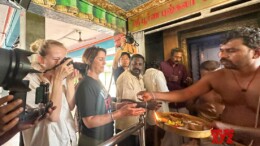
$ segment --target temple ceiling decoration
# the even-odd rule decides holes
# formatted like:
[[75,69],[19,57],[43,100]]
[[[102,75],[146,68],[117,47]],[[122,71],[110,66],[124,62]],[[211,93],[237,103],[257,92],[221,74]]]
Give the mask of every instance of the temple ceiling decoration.
[[89,2],[94,3],[92,4],[97,5],[107,10],[125,18],[132,17],[130,16],[136,15],[140,13],[145,10],[155,7],[156,7],[167,2],[175,1],[173,0],[89,0]]
[[[114,30],[121,32],[126,32],[126,28],[127,18],[139,14],[143,11],[151,8],[159,6],[159,5],[168,2],[175,0],[32,0],[33,3],[41,6],[48,9],[52,9],[59,12],[72,16],[74,16],[83,20],[87,20]],[[33,10],[32,4],[30,7],[33,11],[38,11],[36,6]]]

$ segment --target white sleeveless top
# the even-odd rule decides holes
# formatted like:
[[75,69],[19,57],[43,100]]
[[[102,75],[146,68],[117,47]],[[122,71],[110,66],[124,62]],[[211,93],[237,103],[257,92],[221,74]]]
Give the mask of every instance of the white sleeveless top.
[[[60,114],[60,120],[57,122],[51,122],[47,119],[44,119],[33,128],[28,129],[22,132],[23,134],[24,142],[25,146],[76,146],[77,144],[77,139],[76,135],[75,124],[65,96],[65,93],[63,91],[62,96],[62,106]],[[27,93],[27,106],[30,107],[34,108],[39,106],[35,104],[35,94],[36,88],[40,85],[40,81],[44,80],[45,81],[47,80],[42,78],[35,74],[30,74],[24,79],[29,79],[30,81],[30,87],[31,91]],[[62,84],[65,85],[65,79]],[[50,91],[52,88],[50,84],[50,86]]]

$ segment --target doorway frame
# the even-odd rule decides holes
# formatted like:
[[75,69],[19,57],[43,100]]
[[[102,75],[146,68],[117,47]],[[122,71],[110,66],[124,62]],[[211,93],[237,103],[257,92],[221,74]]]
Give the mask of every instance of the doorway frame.
[[257,19],[248,19],[246,20],[242,20],[234,22],[230,22],[218,25],[215,25],[211,27],[207,27],[208,24],[203,25],[206,27],[203,29],[190,31],[188,32],[179,32],[179,40],[180,48],[183,50],[184,54],[183,62],[187,68],[190,73],[190,65],[191,63],[189,59],[190,57],[188,51],[189,53],[188,47],[187,40],[191,38],[203,36],[219,33],[231,30],[238,27],[249,26],[259,27],[258,26]]

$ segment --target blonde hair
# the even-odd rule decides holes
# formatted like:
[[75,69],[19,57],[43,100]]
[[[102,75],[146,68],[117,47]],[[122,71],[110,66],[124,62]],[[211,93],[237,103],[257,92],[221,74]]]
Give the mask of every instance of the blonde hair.
[[44,42],[44,39],[37,39],[37,40],[30,44],[30,51],[35,52],[33,53],[38,53],[40,49],[40,48]]
[[47,52],[50,47],[54,45],[57,46],[61,47],[65,49],[66,49],[63,44],[57,41],[53,40],[46,40],[42,39],[38,39],[30,45],[30,50],[36,54],[33,54],[31,57],[31,59],[32,67],[37,70],[42,70],[44,67],[40,63],[38,59],[39,56],[42,56],[43,57],[47,55]]
[[41,55],[43,57],[47,55],[47,52],[49,48],[50,50],[51,46],[57,46],[65,49],[66,50],[65,46],[60,42],[55,40],[44,40],[46,41],[42,41],[44,42],[42,43],[40,48],[39,49],[41,50],[38,51],[39,55]]

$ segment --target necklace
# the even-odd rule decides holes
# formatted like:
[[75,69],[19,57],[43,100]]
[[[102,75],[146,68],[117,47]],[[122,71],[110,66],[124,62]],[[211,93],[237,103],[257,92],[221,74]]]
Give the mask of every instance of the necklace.
[[250,85],[254,79],[258,71],[259,68],[259,66],[250,80],[245,88],[241,86],[241,85],[233,71],[231,69],[232,75],[233,75],[235,80],[237,84],[241,89],[241,92],[247,92],[248,89]]

